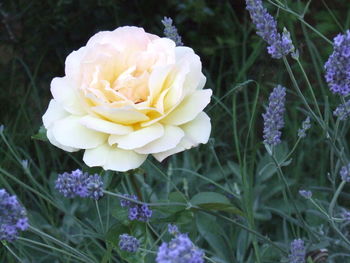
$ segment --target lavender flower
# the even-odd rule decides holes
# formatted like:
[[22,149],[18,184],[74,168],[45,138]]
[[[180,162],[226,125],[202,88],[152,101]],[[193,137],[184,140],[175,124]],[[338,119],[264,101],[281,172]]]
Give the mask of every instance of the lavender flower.
[[289,262],[292,263],[305,263],[306,250],[305,248],[304,241],[300,239],[296,239],[291,242],[291,246],[289,258]]
[[[122,199],[121,199],[120,203],[122,207],[125,207],[129,209],[128,212],[128,216],[130,220],[136,220],[145,222],[146,221],[152,216],[152,211],[147,204],[138,204],[128,200]],[[134,195],[123,194],[125,195],[123,196],[134,200],[136,201],[139,199]]]
[[168,231],[171,235],[175,235],[179,234],[179,231],[177,226],[172,224],[168,224]]
[[263,7],[262,0],[246,0],[246,8],[249,12],[252,20],[255,25],[257,30],[257,34],[265,40],[269,45],[267,49],[272,58],[279,59],[287,55],[291,52],[295,50],[291,40],[289,32],[285,28],[282,34],[278,33],[277,28],[277,24],[274,18],[267,12],[266,8]]
[[347,165],[342,167],[340,171],[340,175],[342,180],[346,182],[350,182],[350,163]]
[[350,211],[348,211],[344,209],[341,214],[341,216],[344,220],[349,221],[350,221]]
[[177,46],[181,46],[183,45],[181,37],[178,33],[177,29],[174,25],[173,27],[173,20],[170,18],[166,17],[162,20],[161,21],[164,26],[164,35],[168,38],[174,41]]
[[299,190],[299,194],[303,197],[307,199],[310,199],[312,196],[312,192],[309,190]]
[[101,178],[98,174],[92,175],[87,174],[89,173],[84,173],[79,169],[75,170],[70,173],[67,173],[59,174],[57,179],[55,182],[55,188],[63,195],[68,198],[73,198],[78,196],[84,198],[88,197],[97,200],[103,196],[103,183]]
[[350,100],[348,100],[348,101],[344,103],[339,105],[333,113],[334,115],[335,116],[339,118],[339,120],[346,120],[350,115]]
[[29,227],[28,220],[25,209],[18,201],[16,196],[10,196],[4,189],[0,189],[0,240],[5,240],[11,242],[15,240],[18,236],[20,231],[24,231]]
[[159,263],[204,263],[204,252],[200,249],[195,246],[186,234],[179,234],[168,243],[164,242],[162,244],[159,248],[157,253],[156,262]]
[[350,93],[350,32],[348,29],[345,34],[338,34],[334,39],[333,43],[333,47],[334,51],[330,56],[324,66],[326,71],[325,76],[327,82],[329,87],[333,93],[336,93],[344,96]]
[[127,234],[123,234],[119,236],[119,245],[120,249],[128,252],[133,253],[137,251],[140,246],[140,244],[139,240],[132,236]]
[[262,115],[264,120],[264,129],[263,133],[264,143],[269,145],[274,146],[281,142],[280,136],[281,138],[281,133],[280,129],[282,129],[284,125],[284,117],[283,117],[285,109],[285,103],[286,89],[279,84],[271,93],[269,97],[269,104],[267,108],[266,113]]
[[306,136],[306,132],[309,128],[310,130],[311,125],[310,122],[310,118],[308,117],[303,121],[302,126],[298,131],[298,137],[303,138],[307,137]]

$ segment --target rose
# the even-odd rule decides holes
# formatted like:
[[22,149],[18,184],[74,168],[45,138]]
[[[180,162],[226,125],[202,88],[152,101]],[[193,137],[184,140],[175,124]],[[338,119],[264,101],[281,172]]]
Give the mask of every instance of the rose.
[[99,32],[90,39],[87,44],[67,57],[65,63],[65,77],[55,77],[50,84],[53,97],[43,118],[44,125],[47,130],[47,137],[52,144],[66,151],[72,152],[85,149],[83,160],[89,166],[100,166],[107,170],[125,171],[139,167],[145,160],[148,154],[152,154],[159,162],[168,156],[207,142],[210,134],[211,126],[209,117],[202,111],[209,102],[212,93],[211,89],[203,89],[206,79],[201,70],[201,60],[190,47],[176,47],[172,40],[147,33],[141,28],[125,26],[112,31]]

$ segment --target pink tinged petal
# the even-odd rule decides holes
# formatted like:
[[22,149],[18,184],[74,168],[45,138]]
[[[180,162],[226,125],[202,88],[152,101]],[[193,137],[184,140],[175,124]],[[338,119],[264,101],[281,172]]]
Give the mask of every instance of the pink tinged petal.
[[167,151],[162,152],[153,154],[154,157],[160,162],[169,156],[174,154],[196,146],[201,143],[207,143],[210,135],[211,127],[210,118],[202,111],[194,120],[181,126],[185,133],[185,135],[176,147]]
[[64,109],[72,114],[77,115],[81,115],[86,113],[86,112],[81,101],[82,101],[78,92],[74,87],[74,84],[65,77],[59,78],[57,77],[52,80],[51,85],[51,92],[55,100],[62,105]]
[[145,121],[149,120],[149,117],[137,111],[132,107],[127,106],[122,108],[111,108],[107,106],[97,106],[92,108],[92,110],[96,113],[109,120],[116,123],[123,124],[133,124],[138,122]]
[[181,128],[174,126],[167,125],[165,126],[164,127],[164,135],[160,138],[152,142],[147,144],[141,148],[135,149],[135,152],[142,154],[150,154],[162,152],[175,148],[179,143],[182,138],[183,138],[185,134]]
[[98,118],[91,116],[88,115],[80,119],[80,123],[86,127],[93,130],[109,134],[124,135],[129,133],[133,131],[133,128],[129,126],[126,126],[118,124]]
[[53,135],[52,130],[53,129],[48,129],[46,134],[48,139],[50,142],[50,143],[59,148],[65,151],[70,152],[74,152],[80,150],[80,149],[75,148],[67,146],[65,146],[61,144],[57,141]]
[[82,76],[81,71],[81,64],[87,52],[87,48],[85,46],[83,47],[82,47],[78,50],[71,52],[67,57],[65,63],[65,74],[69,80],[73,81],[73,83],[79,86],[80,85]]
[[48,108],[42,118],[44,126],[47,130],[54,122],[64,118],[68,116],[69,114],[68,112],[64,110],[62,106],[56,101],[52,99],[49,104]]
[[165,124],[176,125],[181,125],[188,122],[192,120],[209,104],[212,93],[212,89],[207,89],[203,90],[198,90],[194,92],[186,97],[184,99],[169,115],[164,118],[161,122]]
[[103,144],[95,148],[85,150],[83,159],[86,164],[90,167],[100,166],[107,170],[111,170],[123,172],[129,170],[138,168],[146,159],[147,155],[138,154],[133,151],[125,150],[117,148],[115,145],[111,146],[107,144]]
[[106,134],[89,129],[82,125],[80,122],[81,117],[74,116],[70,116],[65,118],[54,123],[54,125],[52,129],[53,135],[58,142],[59,143],[65,146],[76,148],[85,149],[94,148],[104,143],[107,139],[108,135]]
[[163,125],[159,124],[160,123],[156,123],[150,126],[133,132],[126,135],[121,136],[115,135],[111,135],[108,140],[108,144],[112,145],[116,143],[118,144],[118,148],[129,150],[142,147],[151,142],[163,136],[164,132],[164,130]]

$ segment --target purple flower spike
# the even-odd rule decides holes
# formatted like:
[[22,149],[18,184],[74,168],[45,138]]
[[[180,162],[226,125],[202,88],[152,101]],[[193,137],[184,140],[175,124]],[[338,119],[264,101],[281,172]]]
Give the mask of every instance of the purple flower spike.
[[300,239],[295,239],[293,242],[292,240],[289,258],[289,262],[292,263],[305,263],[306,250],[305,248],[304,241]]
[[282,34],[278,33],[277,28],[277,24],[274,18],[267,12],[266,8],[263,7],[262,0],[246,0],[246,8],[249,12],[252,20],[255,25],[257,30],[257,34],[265,40],[269,45],[267,49],[272,58],[279,59],[285,56],[294,51],[294,47],[291,40],[289,32],[285,28]]
[[195,246],[186,234],[179,234],[168,243],[164,242],[162,244],[159,248],[157,253],[156,262],[159,263],[204,263],[204,252],[200,249]]
[[[143,204],[141,205],[128,200],[122,199],[121,199],[120,203],[122,207],[128,208],[128,218],[131,220],[136,220],[145,222],[149,220],[152,216],[152,211],[147,204]],[[136,201],[139,199],[134,195],[123,194],[125,195],[123,196],[134,200]]]
[[164,35],[175,42],[176,46],[183,46],[182,40],[180,35],[178,33],[177,29],[173,24],[173,20],[170,18],[166,17],[162,20],[161,21],[164,26]]
[[324,66],[326,71],[325,78],[331,91],[334,93],[339,94],[344,96],[350,94],[350,32],[348,29],[345,34],[338,34],[334,39],[333,43],[333,47],[334,51],[330,56]]
[[132,236],[127,234],[123,234],[119,236],[119,245],[120,249],[131,253],[135,253],[138,249],[140,247],[140,243],[139,240]]
[[24,208],[18,201],[16,196],[10,196],[4,189],[0,189],[0,240],[5,240],[11,242],[16,240],[18,236],[20,231],[25,231],[29,226],[28,219]]
[[264,129],[263,133],[264,143],[265,143],[271,146],[275,146],[281,142],[281,133],[280,129],[284,128],[284,121],[285,103],[286,89],[280,85],[274,88],[274,89],[270,95],[269,100],[269,104],[267,108],[266,113],[262,115],[264,120]]
[[103,196],[103,184],[102,179],[98,174],[92,175],[87,174],[89,173],[84,173],[78,169],[69,173],[59,174],[57,179],[55,182],[55,188],[63,195],[68,198],[73,198],[78,196],[84,198],[88,197],[97,200]]

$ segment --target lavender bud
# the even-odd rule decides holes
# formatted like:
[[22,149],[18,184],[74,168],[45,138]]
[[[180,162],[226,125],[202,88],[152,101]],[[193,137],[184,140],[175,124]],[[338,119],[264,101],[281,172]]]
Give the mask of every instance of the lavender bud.
[[289,32],[285,28],[282,34],[278,33],[277,28],[277,24],[274,18],[267,12],[266,8],[264,8],[261,0],[246,0],[246,8],[249,12],[252,20],[255,25],[257,30],[257,34],[265,40],[268,44],[268,52],[271,56],[273,58],[279,59],[287,55],[291,52],[295,50],[291,40]]
[[333,111],[334,116],[338,117],[340,121],[341,119],[342,121],[346,120],[350,115],[350,100],[349,100],[344,103],[339,105],[334,112]]
[[346,182],[350,182],[350,163],[347,165],[342,167],[340,171],[340,175],[342,180]]
[[334,51],[330,56],[324,66],[326,71],[325,78],[331,91],[344,96],[350,93],[350,32],[348,29],[345,34],[338,34],[334,39],[333,43],[333,47]]
[[200,249],[195,246],[186,234],[180,234],[175,237],[168,243],[164,242],[162,244],[159,248],[157,253],[156,262],[159,263],[169,263],[173,262],[182,263],[204,263],[204,252]]
[[300,190],[299,191],[300,196],[305,197],[303,198],[310,199],[312,196],[312,192],[309,190],[302,190],[304,189]]
[[295,239],[295,240],[291,242],[291,246],[290,250],[289,261],[291,263],[305,263],[306,250],[305,248],[304,241],[300,239]]
[[120,249],[131,253],[135,253],[138,249],[140,247],[140,243],[139,240],[132,236],[127,234],[123,234],[119,236],[120,242],[119,240],[119,245]]
[[[149,220],[152,216],[152,211],[147,204],[142,204],[135,203],[131,201],[123,199],[121,199],[120,203],[122,207],[128,208],[128,218],[131,220],[136,220],[145,222]],[[123,196],[134,200],[136,201],[139,199],[134,195],[123,194],[125,195]]]
[[306,132],[309,128],[310,130],[311,125],[310,122],[310,118],[308,117],[303,121],[302,126],[298,131],[298,137],[303,138],[307,137],[306,136]]
[[11,242],[16,240],[18,236],[20,231],[26,230],[29,226],[28,219],[24,208],[18,201],[16,196],[10,196],[4,189],[0,189],[0,240],[5,240]]
[[179,35],[176,27],[174,26],[173,25],[173,20],[170,18],[166,17],[165,16],[163,20],[161,20],[161,21],[164,26],[164,35],[175,42],[176,46],[183,46],[182,40],[180,35]]
[[263,133],[264,143],[273,146],[278,145],[281,141],[281,133],[280,129],[282,129],[284,125],[284,121],[285,103],[286,89],[280,85],[274,88],[269,97],[269,104],[266,110],[266,113],[262,115],[264,120],[264,128]]
[[88,197],[97,200],[103,196],[103,183],[101,178],[98,174],[92,175],[87,174],[89,173],[84,173],[79,169],[75,170],[70,173],[67,173],[59,174],[57,179],[55,182],[55,188],[63,195],[68,198],[73,198],[78,196],[84,198]]
[[179,231],[177,226],[172,224],[168,224],[168,231],[171,235],[175,235],[179,234]]

